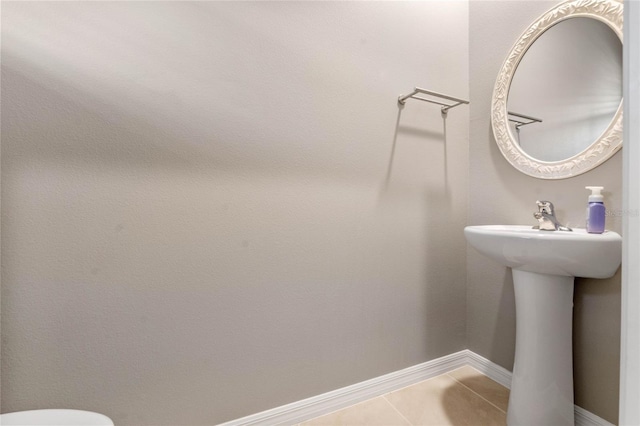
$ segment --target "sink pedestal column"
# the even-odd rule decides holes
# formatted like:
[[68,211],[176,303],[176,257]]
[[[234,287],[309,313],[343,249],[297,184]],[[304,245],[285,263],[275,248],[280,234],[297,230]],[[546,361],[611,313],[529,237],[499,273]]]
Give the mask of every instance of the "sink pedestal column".
[[514,269],[513,274],[516,308],[516,346],[514,368],[507,417],[508,426],[529,425],[563,425],[574,426],[572,347],[572,329],[574,277],[533,273]]

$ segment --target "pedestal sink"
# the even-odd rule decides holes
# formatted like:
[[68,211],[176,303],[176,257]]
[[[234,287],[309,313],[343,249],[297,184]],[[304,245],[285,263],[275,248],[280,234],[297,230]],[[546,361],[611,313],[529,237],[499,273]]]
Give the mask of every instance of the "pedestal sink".
[[614,275],[621,262],[621,235],[606,230],[604,234],[589,234],[583,229],[575,229],[571,232],[561,231],[544,231],[516,225],[466,226],[464,233],[469,244],[478,251],[505,266],[512,268],[515,293],[516,313],[516,346],[514,368],[506,422],[511,426],[520,425],[574,425],[572,346],[572,321],[574,277],[599,278],[608,278]]

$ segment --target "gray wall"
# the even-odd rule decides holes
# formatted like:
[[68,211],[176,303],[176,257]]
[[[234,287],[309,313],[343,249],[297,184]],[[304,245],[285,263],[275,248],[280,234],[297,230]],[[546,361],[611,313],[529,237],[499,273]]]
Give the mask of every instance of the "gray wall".
[[212,424],[288,403],[465,349],[465,243],[462,232],[467,216],[469,108],[465,105],[452,110],[444,123],[436,106],[410,101],[398,119],[397,96],[417,85],[462,97],[468,96],[468,4],[464,2],[370,3],[92,2],[2,2],[2,411],[60,407],[94,410],[110,416],[117,424]]
[[[584,216],[588,192],[583,187],[587,185],[605,185],[605,202],[610,212],[620,212],[622,204],[621,183],[621,154],[619,153],[595,170],[571,179],[556,181],[538,180],[519,173],[508,164],[495,144],[490,125],[490,102],[496,76],[512,44],[533,20],[556,3],[536,1],[470,1],[470,85],[471,97],[469,203],[469,224],[535,224],[532,214],[537,199],[548,199],[555,203],[559,219],[570,226],[584,227]],[[619,352],[620,334],[620,274],[608,280],[576,279],[574,303],[574,372],[576,404],[615,424],[618,417]],[[467,252],[467,332],[469,349],[486,357],[508,369],[512,369],[515,343],[515,312],[512,280],[509,270],[496,264],[469,248]],[[621,219],[615,216],[608,218],[607,228],[621,232]]]

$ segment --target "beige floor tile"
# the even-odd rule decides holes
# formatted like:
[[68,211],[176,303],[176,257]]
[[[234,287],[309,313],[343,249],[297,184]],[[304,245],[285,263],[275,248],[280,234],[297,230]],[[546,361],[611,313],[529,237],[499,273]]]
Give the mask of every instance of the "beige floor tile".
[[509,389],[490,379],[470,366],[466,366],[448,373],[452,377],[472,390],[502,410],[506,412],[507,410],[509,395]]
[[391,393],[384,396],[410,423],[416,426],[424,425],[435,426],[453,425],[468,426],[506,426],[506,414],[449,376],[445,374]]
[[397,411],[391,404],[382,397],[377,397],[330,414],[301,423],[300,426],[385,426],[411,426]]

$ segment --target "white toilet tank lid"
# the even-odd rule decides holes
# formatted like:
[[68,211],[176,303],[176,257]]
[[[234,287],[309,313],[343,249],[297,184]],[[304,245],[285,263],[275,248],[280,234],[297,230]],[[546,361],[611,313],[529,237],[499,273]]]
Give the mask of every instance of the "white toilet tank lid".
[[114,426],[114,424],[106,415],[88,411],[68,409],[43,409],[39,410],[24,411],[2,414],[0,416],[0,426],[25,426],[27,425],[36,426]]

